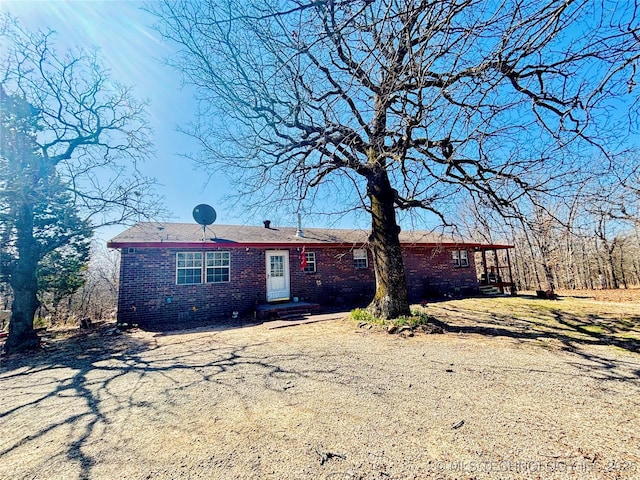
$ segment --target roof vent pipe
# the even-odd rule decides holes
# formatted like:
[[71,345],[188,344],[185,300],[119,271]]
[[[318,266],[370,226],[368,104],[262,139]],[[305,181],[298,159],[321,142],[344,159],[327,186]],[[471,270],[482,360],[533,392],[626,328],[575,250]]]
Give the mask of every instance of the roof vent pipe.
[[264,225],[264,228],[269,229],[270,227],[271,221],[269,220],[265,220],[263,221]]
[[305,237],[301,228],[301,215],[299,212],[297,215],[297,230],[295,236],[301,238]]

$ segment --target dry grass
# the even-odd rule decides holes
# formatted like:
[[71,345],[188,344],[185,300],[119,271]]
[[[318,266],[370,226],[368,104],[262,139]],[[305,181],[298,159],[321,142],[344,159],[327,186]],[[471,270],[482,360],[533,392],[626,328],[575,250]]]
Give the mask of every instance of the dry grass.
[[628,289],[608,289],[586,290],[577,291],[573,290],[558,290],[558,292],[561,296],[581,298],[590,298],[597,301],[612,302],[640,302],[640,287],[632,287]]
[[547,343],[552,340],[568,349],[585,345],[615,345],[623,349],[635,352],[640,351],[640,302],[632,301],[619,302],[591,300],[592,291],[575,296],[562,293],[558,300],[542,300],[526,294],[515,297],[486,298],[468,299],[431,304],[422,310],[449,324],[449,330],[493,336],[506,336],[521,339],[535,340],[539,343]]
[[640,355],[640,304],[562,298],[558,301],[506,297],[452,301],[427,305],[426,309],[446,325],[449,333],[406,338],[361,328],[348,319],[269,330],[266,325],[186,331],[161,334],[139,331],[108,337],[103,329],[73,337],[63,333],[50,339],[48,351],[21,357],[3,358],[0,370],[0,478],[91,479],[202,478],[343,479],[432,478],[445,479],[640,478]]

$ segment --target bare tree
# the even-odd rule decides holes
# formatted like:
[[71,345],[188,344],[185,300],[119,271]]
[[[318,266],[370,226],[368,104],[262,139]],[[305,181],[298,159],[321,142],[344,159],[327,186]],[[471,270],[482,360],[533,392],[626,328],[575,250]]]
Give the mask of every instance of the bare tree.
[[640,163],[638,160],[639,155],[637,151],[633,151],[626,157],[624,162],[619,162],[619,167],[614,170],[616,181],[606,194],[608,200],[612,203],[611,216],[615,219],[640,226]]
[[94,245],[92,252],[92,257],[86,273],[86,281],[80,289],[70,298],[68,314],[77,318],[90,318],[94,320],[104,320],[110,318],[115,312],[115,307],[117,303],[119,270],[119,252],[108,250],[102,246]]
[[[148,7],[159,18],[158,31],[181,47],[178,55],[169,60],[197,90],[202,110],[189,132],[202,143],[201,163],[231,174],[255,200],[259,192],[265,201],[313,202],[314,194],[322,189],[348,193],[333,204],[342,206],[358,202],[371,214],[370,244],[373,252],[377,289],[369,310],[379,317],[390,318],[409,313],[396,210],[423,209],[447,224],[447,212],[465,197],[481,198],[508,216],[527,212],[523,204],[531,192],[543,195],[579,183],[582,169],[573,159],[605,142],[600,120],[606,120],[620,140],[629,129],[629,117],[609,115],[612,98],[621,98],[618,111],[636,98],[633,88],[640,48],[636,1],[540,1],[419,0],[215,1],[165,0]],[[603,155],[618,145],[608,143]]]
[[[511,222],[512,242],[515,246],[516,276],[523,289],[541,289],[557,287],[562,289],[607,288],[627,288],[640,282],[637,252],[640,246],[637,226],[633,220],[620,217],[620,191],[623,187],[616,181],[616,174],[605,178],[599,177],[584,185],[571,196],[537,211],[528,221]],[[498,220],[492,218],[489,229],[495,230],[499,227]]]
[[153,181],[142,176],[136,169],[136,163],[150,152],[145,114],[145,104],[134,99],[129,89],[111,81],[96,52],[83,51],[60,53],[53,48],[53,32],[27,32],[15,20],[3,14],[0,18],[0,50],[3,56],[0,60],[1,139],[0,203],[3,277],[11,285],[13,296],[9,335],[5,348],[9,353],[40,345],[33,327],[34,314],[38,306],[38,286],[36,270],[44,255],[71,242],[78,236],[78,225],[95,227],[112,223],[121,223],[155,211],[157,204],[151,188]]

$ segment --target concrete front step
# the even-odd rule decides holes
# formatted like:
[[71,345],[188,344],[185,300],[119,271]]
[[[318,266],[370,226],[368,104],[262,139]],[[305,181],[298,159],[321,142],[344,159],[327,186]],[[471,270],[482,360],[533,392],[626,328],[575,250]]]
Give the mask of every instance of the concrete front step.
[[488,285],[482,285],[484,286],[479,286],[479,289],[482,294],[489,295],[497,295],[502,294],[502,293],[499,287]]
[[282,319],[286,319],[301,318],[316,313],[320,310],[320,305],[315,303],[305,302],[285,302],[287,303],[270,304],[258,305],[256,308],[256,318],[259,320],[266,320],[279,318]]

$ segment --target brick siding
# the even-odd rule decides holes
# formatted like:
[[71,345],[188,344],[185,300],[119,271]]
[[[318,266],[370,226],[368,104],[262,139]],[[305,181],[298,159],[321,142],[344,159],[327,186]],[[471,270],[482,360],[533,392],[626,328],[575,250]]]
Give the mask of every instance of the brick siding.
[[[254,316],[255,306],[266,302],[266,269],[265,250],[258,248],[221,248],[206,249],[206,251],[230,251],[230,282],[176,285],[176,253],[197,250],[181,249],[141,248],[122,249],[118,306],[118,322],[145,324],[158,323],[175,323],[230,319],[235,310],[244,318]],[[306,252],[315,252],[316,272],[308,273],[301,270],[301,248],[278,249],[289,251],[291,296],[303,301],[318,303],[324,306],[365,306],[376,291],[371,252],[368,253],[369,263],[368,268],[358,269],[354,267],[353,254],[350,248],[307,248]],[[473,252],[469,252],[469,267],[454,268],[450,250],[424,247],[411,247],[404,250],[410,302],[417,302],[435,295],[468,293],[478,290]]]
[[408,288],[408,294],[410,302],[416,303],[426,299],[442,297],[448,295],[454,296],[475,294],[478,290],[478,284],[473,251],[468,251],[469,266],[456,268],[453,264],[451,249],[422,247],[410,247],[404,249],[404,259]]

